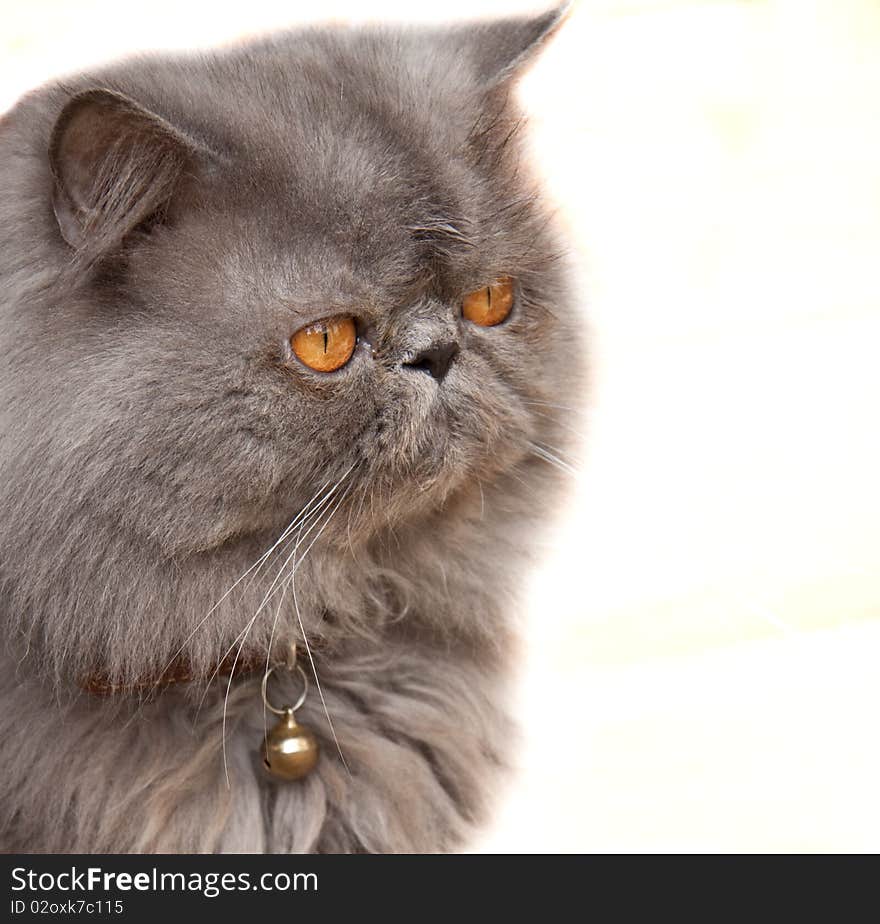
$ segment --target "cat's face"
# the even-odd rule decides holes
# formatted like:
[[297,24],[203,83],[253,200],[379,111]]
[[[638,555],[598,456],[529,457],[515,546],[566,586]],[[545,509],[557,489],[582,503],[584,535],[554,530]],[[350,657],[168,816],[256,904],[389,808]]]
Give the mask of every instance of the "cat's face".
[[[78,260],[75,295],[63,307],[69,326],[61,367],[82,398],[69,409],[99,465],[85,474],[110,517],[124,499],[131,527],[174,553],[212,548],[240,534],[281,527],[304,505],[341,480],[349,492],[348,541],[445,503],[451,495],[471,493],[529,453],[542,428],[537,402],[552,401],[573,362],[575,333],[564,302],[556,249],[530,184],[523,180],[508,81],[497,76],[525,49],[514,47],[483,76],[462,33],[394,35],[322,33],[231,53],[208,64],[151,62],[126,72],[111,72],[68,100],[52,132],[51,153],[59,244]],[[339,354],[333,362],[297,354],[297,339]],[[462,309],[493,296],[504,314],[482,317]]]
[[[303,506],[337,483],[348,492],[347,541],[470,493],[526,456],[543,429],[539,402],[553,402],[578,360],[574,319],[568,316],[554,242],[530,183],[523,178],[508,71],[548,29],[548,22],[527,32],[468,37],[464,32],[297,36],[204,62],[150,62],[88,82],[66,102],[52,132],[50,148],[59,255],[78,262],[64,283],[77,289],[60,307],[68,328],[63,359],[57,360],[75,397],[68,408],[85,457],[84,487],[110,519],[125,505],[127,527],[174,553],[213,548],[236,536],[283,526]],[[502,314],[475,315],[493,296]],[[309,343],[331,359],[305,355],[297,344]]]

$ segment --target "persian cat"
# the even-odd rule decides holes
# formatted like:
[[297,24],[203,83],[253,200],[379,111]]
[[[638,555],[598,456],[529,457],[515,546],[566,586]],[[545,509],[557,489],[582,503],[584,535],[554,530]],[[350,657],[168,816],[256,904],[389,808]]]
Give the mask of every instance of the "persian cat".
[[[515,80],[561,21],[559,9],[539,16],[440,28],[318,28],[293,31],[211,53],[148,55],[47,85],[24,97],[0,122],[0,609],[4,642],[0,671],[0,849],[23,852],[434,852],[461,849],[487,815],[515,739],[505,701],[516,654],[512,618],[541,526],[564,493],[565,430],[552,410],[578,394],[582,347],[563,262],[564,247],[524,163]],[[270,755],[279,717],[297,729]]]

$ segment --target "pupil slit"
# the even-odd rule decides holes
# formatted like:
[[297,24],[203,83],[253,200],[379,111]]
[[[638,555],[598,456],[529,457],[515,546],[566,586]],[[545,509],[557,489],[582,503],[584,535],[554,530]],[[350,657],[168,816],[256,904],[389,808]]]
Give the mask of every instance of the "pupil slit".
[[324,348],[324,352],[327,353],[328,349],[328,331],[325,329],[323,333]]

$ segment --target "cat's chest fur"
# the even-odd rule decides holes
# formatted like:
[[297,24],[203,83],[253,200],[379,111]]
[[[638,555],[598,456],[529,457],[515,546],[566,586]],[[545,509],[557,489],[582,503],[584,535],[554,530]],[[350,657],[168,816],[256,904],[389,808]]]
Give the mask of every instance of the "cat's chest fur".
[[[425,852],[454,850],[465,844],[491,804],[514,732],[499,703],[506,682],[500,671],[466,657],[442,657],[439,652],[388,640],[381,646],[320,663],[323,699],[313,695],[297,715],[317,732],[322,753],[317,769],[297,783],[267,783],[258,763],[265,718],[259,704],[259,679],[232,684],[226,705],[224,749],[224,681],[204,697],[192,691],[169,693],[149,705],[97,703],[87,696],[60,707],[38,685],[11,683],[15,671],[5,671],[0,734],[18,743],[14,754],[8,751],[3,767],[4,786],[16,799],[4,801],[5,849],[61,852]],[[25,735],[18,720],[25,711],[33,716]]]

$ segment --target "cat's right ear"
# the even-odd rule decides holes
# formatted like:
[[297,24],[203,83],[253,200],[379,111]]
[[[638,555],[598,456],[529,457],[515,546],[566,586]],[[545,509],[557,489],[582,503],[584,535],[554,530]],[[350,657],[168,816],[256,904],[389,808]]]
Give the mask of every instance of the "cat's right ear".
[[125,237],[139,226],[164,214],[183,177],[194,169],[205,153],[166,121],[128,98],[106,89],[92,89],[76,95],[64,106],[53,129],[49,150],[50,165],[54,181],[53,206],[61,236],[75,250],[75,262],[84,269],[121,245]]
[[469,26],[463,32],[471,49],[474,65],[480,82],[485,86],[491,88],[517,77],[522,73],[564,23],[572,10],[573,0],[569,0],[535,16],[500,20]]

